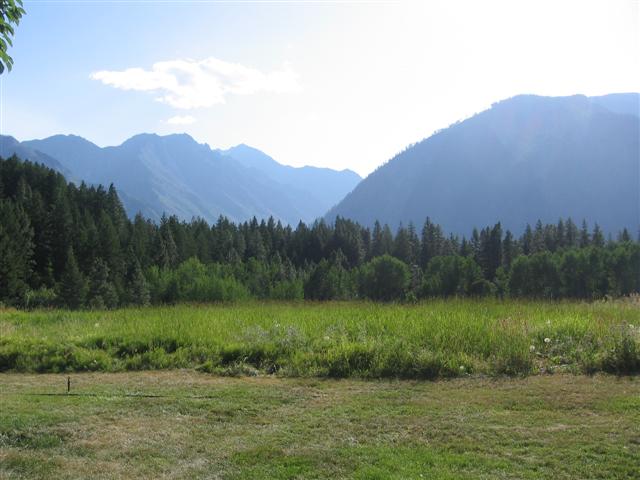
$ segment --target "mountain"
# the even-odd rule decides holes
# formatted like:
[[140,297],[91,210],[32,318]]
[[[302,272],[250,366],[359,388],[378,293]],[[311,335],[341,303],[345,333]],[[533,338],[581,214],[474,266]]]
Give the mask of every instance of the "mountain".
[[550,223],[569,216],[579,223],[583,218],[592,224],[596,221],[606,232],[615,232],[625,227],[636,231],[640,223],[640,118],[633,114],[637,93],[591,98],[580,95],[568,97],[546,97],[523,95],[499,102],[487,110],[451,126],[408,148],[372,173],[326,215],[327,220],[342,216],[370,225],[377,219],[393,226],[411,221],[420,226],[427,216],[450,232],[468,235],[473,227],[499,223],[515,232],[521,232],[527,223],[534,224],[538,219]]
[[39,163],[58,171],[71,180],[73,176],[70,171],[66,168],[56,159],[39,151],[33,149],[26,145],[22,144],[12,137],[0,135],[0,158],[8,158],[14,154],[23,160],[28,160],[35,163]]
[[640,93],[619,93],[613,94],[595,97],[589,97],[593,104],[594,103],[607,109],[614,113],[627,114],[634,115],[640,117]]
[[319,208],[323,213],[333,206],[354,188],[361,179],[359,175],[348,169],[338,171],[327,168],[321,168],[308,166],[302,167],[294,167],[282,165],[261,151],[246,145],[242,144],[221,152],[223,155],[232,157],[248,168],[254,169],[269,177],[273,180],[287,187],[307,192],[307,199]]
[[[5,150],[28,156],[39,155],[52,161],[48,165],[74,179],[80,179],[92,184],[115,185],[129,214],[133,215],[139,211],[156,221],[165,213],[189,220],[193,217],[200,217],[214,223],[221,214],[235,221],[243,221],[253,217],[264,218],[271,216],[286,223],[295,225],[300,220],[308,222],[318,218],[355,186],[360,178],[351,171],[338,172],[326,169],[303,168],[297,169],[280,165],[261,151],[245,146],[239,146],[224,152],[213,150],[206,144],[200,144],[186,134],[162,136],[141,133],[118,146],[101,148],[85,139],[74,135],[57,135],[45,139],[11,143]],[[253,165],[247,163],[251,155],[262,160]],[[265,174],[265,158],[269,159],[271,171]],[[243,159],[236,159],[231,152],[237,153]]]

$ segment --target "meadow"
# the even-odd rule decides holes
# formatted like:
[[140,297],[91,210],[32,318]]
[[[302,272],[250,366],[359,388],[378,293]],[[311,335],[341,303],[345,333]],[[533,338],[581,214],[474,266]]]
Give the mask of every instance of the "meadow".
[[227,378],[186,370],[71,374],[72,392],[66,395],[66,374],[0,374],[0,479],[116,479],[127,478],[180,479],[386,479],[409,480],[432,479],[637,479],[640,456],[640,383],[636,377],[592,376],[566,374],[530,376],[525,378],[461,378],[431,382],[402,380],[304,379],[277,378],[273,376]]
[[184,305],[105,311],[67,311],[57,310],[23,311],[7,309],[0,312],[0,370],[18,372],[46,372],[121,371],[187,368],[226,376],[276,375],[286,377],[382,378],[433,379],[473,375],[514,376],[554,372],[631,374],[640,372],[640,308],[637,301],[615,301],[590,303],[482,300],[460,300],[429,300],[418,304],[336,303],[250,303],[210,305]]

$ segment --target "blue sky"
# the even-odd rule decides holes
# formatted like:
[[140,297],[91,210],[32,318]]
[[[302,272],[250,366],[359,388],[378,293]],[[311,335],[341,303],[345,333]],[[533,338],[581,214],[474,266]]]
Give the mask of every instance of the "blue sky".
[[524,92],[546,95],[597,94],[640,90],[639,2],[635,1],[583,1],[313,2],[142,2],[24,1],[27,14],[18,28],[11,54],[16,62],[12,73],[1,76],[1,132],[23,140],[73,132],[102,146],[118,144],[138,132],[189,132],[196,140],[221,148],[244,142],[265,151],[282,163],[353,169],[364,176],[406,146],[457,120],[488,107],[492,102]]

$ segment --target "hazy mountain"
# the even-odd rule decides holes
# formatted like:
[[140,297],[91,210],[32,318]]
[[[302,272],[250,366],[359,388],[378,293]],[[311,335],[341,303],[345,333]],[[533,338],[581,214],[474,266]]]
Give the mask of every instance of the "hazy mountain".
[[[340,172],[311,169],[310,177],[315,177],[306,184],[301,181],[296,184],[285,173],[292,167],[285,167],[270,159],[274,163],[273,172],[266,176],[261,168],[245,166],[244,161],[233,158],[228,150],[224,154],[196,141],[186,134],[162,136],[150,134],[142,134],[133,137],[119,146],[102,148],[80,137],[71,135],[58,135],[41,140],[24,141],[13,148],[43,153],[59,162],[58,170],[65,169],[75,178],[90,183],[108,185],[114,182],[130,215],[138,211],[156,220],[165,212],[188,220],[195,216],[201,217],[213,222],[222,214],[236,221],[249,219],[254,216],[261,218],[272,216],[287,223],[295,224],[300,220],[311,221],[320,216],[332,205],[338,202],[347,191],[354,187],[359,179],[353,172]],[[245,149],[268,158],[265,154],[249,147],[238,148],[238,154]],[[336,184],[350,184],[345,190],[336,189]],[[284,175],[281,180],[276,173],[279,166]],[[313,185],[314,191],[307,190],[307,185]],[[319,189],[323,194],[315,197]]]
[[26,145],[22,144],[13,137],[0,135],[0,157],[7,158],[14,154],[23,160],[28,160],[35,163],[40,163],[58,171],[66,176],[71,180],[73,176],[70,171],[63,166],[59,161],[54,158],[39,151],[33,149]]
[[591,102],[604,107],[614,113],[629,114],[640,117],[640,93],[618,93],[595,97],[590,97]]
[[280,164],[271,157],[261,151],[246,145],[242,144],[220,152],[239,161],[245,166],[256,170],[287,187],[306,192],[308,201],[319,208],[323,213],[343,199],[357,184],[362,179],[359,175],[348,169],[338,171],[327,168],[322,168],[306,166],[297,168]]
[[96,178],[106,171],[108,164],[104,150],[91,142],[79,136],[73,135],[56,135],[40,140],[34,140],[22,142],[22,145],[32,149],[36,151],[45,152],[52,157],[61,159],[65,166],[69,170],[73,172],[76,177],[83,179]]
[[637,94],[590,98],[583,96],[561,97],[518,96],[495,104],[490,109],[439,132],[405,150],[367,177],[337,206],[326,215],[329,220],[338,215],[371,225],[376,219],[394,226],[412,221],[420,227],[427,216],[451,232],[469,234],[473,226],[480,227],[498,222],[515,231],[521,231],[526,223],[553,222],[560,217],[571,217],[576,221],[598,222],[606,231],[613,232],[626,226],[635,231],[640,224],[639,117],[631,114]]

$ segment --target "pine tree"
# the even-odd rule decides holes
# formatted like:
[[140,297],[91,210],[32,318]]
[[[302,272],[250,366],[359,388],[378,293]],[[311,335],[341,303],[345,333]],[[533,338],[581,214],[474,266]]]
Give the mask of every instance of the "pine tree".
[[591,241],[587,223],[586,220],[583,220],[582,225],[580,232],[579,243],[580,248],[584,248],[590,245]]
[[604,235],[601,229],[597,223],[594,226],[592,237],[592,244],[597,247],[603,247],[605,246],[605,242]]
[[86,282],[78,267],[72,247],[68,247],[66,258],[65,268],[58,286],[58,297],[61,304],[66,307],[72,309],[76,309],[80,308],[84,305],[86,294]]
[[566,237],[565,224],[563,220],[560,218],[556,226],[556,232],[555,244],[556,248],[564,248],[566,245]]
[[413,252],[411,242],[409,238],[408,232],[401,224],[394,240],[393,256],[401,260],[405,263],[409,265],[413,264]]
[[22,207],[7,200],[0,200],[0,300],[5,299],[14,304],[20,304],[23,300],[28,287],[28,281],[33,272],[33,232],[27,215]]
[[142,271],[140,264],[136,258],[132,257],[129,267],[127,277],[126,290],[129,301],[131,304],[141,306],[147,306],[150,302],[150,294],[145,277]]
[[506,269],[508,271],[514,258],[515,258],[517,254],[516,247],[517,247],[514,241],[513,234],[507,229],[502,245],[503,252],[502,257],[502,264]]
[[109,269],[107,265],[101,258],[95,260],[90,276],[89,305],[93,308],[99,309],[106,308],[115,308],[118,303],[118,298],[117,293],[113,285],[109,280]]
[[533,248],[533,233],[530,225],[527,223],[525,230],[524,234],[523,234],[521,239],[522,253],[525,255],[531,255]]
[[428,216],[422,230],[422,234],[420,256],[420,262],[423,269],[427,266],[430,260],[435,257],[443,254],[444,238],[440,225],[434,224]]
[[374,228],[372,236],[372,257],[376,257],[391,253],[393,248],[393,238],[390,228],[385,224],[383,228],[377,220],[374,225]]
[[488,228],[482,232],[479,258],[480,262],[479,263],[483,271],[484,278],[488,280],[493,280],[497,269],[502,265],[502,235],[501,224],[497,223],[490,231]]
[[618,242],[624,243],[632,241],[631,240],[631,236],[627,228],[624,228],[622,232],[619,233],[618,238]]
[[532,249],[532,253],[537,253],[542,252],[546,250],[545,233],[543,225],[541,220],[537,220],[533,235]]
[[565,224],[565,246],[570,248],[574,247],[578,245],[578,231],[577,227],[570,217],[568,218]]

